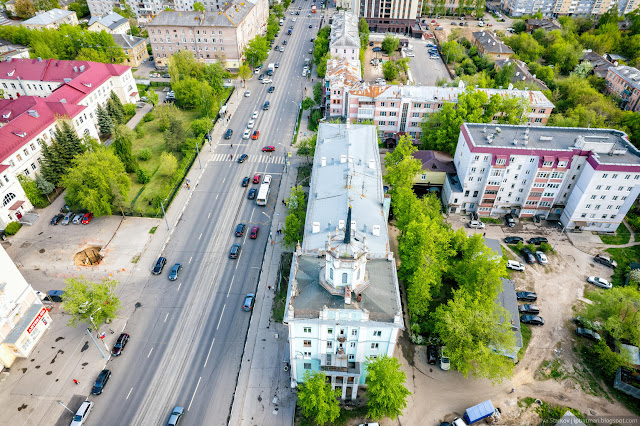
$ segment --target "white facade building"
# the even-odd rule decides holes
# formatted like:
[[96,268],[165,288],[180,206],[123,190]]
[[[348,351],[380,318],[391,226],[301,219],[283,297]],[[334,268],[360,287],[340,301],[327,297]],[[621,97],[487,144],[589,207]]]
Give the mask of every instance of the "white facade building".
[[341,389],[341,399],[355,399],[359,385],[364,385],[367,375],[365,362],[384,355],[393,356],[398,333],[404,326],[394,257],[389,247],[385,209],[390,200],[383,191],[380,160],[375,126],[328,124],[322,123],[319,129],[311,181],[304,234],[303,245],[298,247],[293,257],[284,322],[289,328],[290,355],[292,387],[303,381],[305,371],[323,371],[331,380],[331,387]]
[[332,58],[343,59],[354,61],[359,61],[360,42],[357,16],[347,12],[342,11],[333,15],[333,19],[331,27],[329,51]]
[[47,308],[43,305],[33,288],[28,284],[2,246],[0,245],[0,299],[0,338],[2,342],[0,346],[0,367],[10,367],[17,357],[28,357],[46,330],[50,327],[51,321]]
[[447,179],[443,192],[449,211],[478,212],[480,216],[500,215],[512,212],[522,217],[537,215],[550,219],[559,219],[567,229],[578,228],[591,231],[614,232],[640,193],[640,152],[629,142],[626,134],[618,130],[481,124],[466,123],[462,125],[454,159],[458,181]]

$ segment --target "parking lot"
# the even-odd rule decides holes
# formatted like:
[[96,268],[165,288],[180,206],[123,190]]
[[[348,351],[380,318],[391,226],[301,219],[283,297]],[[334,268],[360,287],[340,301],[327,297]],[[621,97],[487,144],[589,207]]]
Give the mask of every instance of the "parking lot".
[[413,53],[415,56],[410,58],[410,68],[413,80],[416,85],[431,86],[435,86],[438,79],[443,79],[447,81],[451,81],[442,58],[438,59],[430,59],[427,44],[434,43],[433,39],[421,40],[411,39],[409,44],[413,46]]
[[[573,307],[582,305],[585,289],[595,289],[593,285],[586,282],[586,277],[593,274],[610,280],[612,270],[593,261],[593,256],[599,252],[597,247],[574,246],[567,236],[545,222],[538,224],[517,219],[515,227],[509,228],[503,224],[487,224],[485,229],[470,229],[466,227],[469,216],[451,215],[448,220],[454,229],[464,227],[467,233],[476,233],[500,240],[504,253],[510,258],[525,263],[521,256],[509,249],[503,241],[506,236],[520,236],[526,240],[538,236],[546,237],[555,250],[555,254],[548,254],[549,265],[527,264],[524,272],[510,271],[510,276],[516,283],[516,289],[534,291],[538,294],[537,304],[545,323],[542,327],[532,327],[532,336],[526,352],[517,365],[512,379],[496,385],[487,380],[466,379],[455,370],[443,371],[436,365],[428,365],[426,359],[426,346],[414,346],[408,342],[406,331],[400,340],[395,355],[400,359],[408,379],[408,388],[412,393],[404,415],[400,420],[402,424],[437,424],[442,421],[449,421],[463,413],[466,408],[491,398],[495,407],[500,407],[503,414],[501,424],[519,425],[535,423],[535,417],[530,410],[518,406],[518,399],[526,397],[538,398],[546,402],[572,407],[592,415],[632,415],[629,411],[618,402],[609,402],[605,398],[587,392],[589,385],[584,379],[580,368],[577,373],[575,367],[582,365],[573,350],[576,337],[572,320],[575,315]],[[567,377],[561,381],[540,379],[541,362],[551,360],[556,356],[562,365]]]

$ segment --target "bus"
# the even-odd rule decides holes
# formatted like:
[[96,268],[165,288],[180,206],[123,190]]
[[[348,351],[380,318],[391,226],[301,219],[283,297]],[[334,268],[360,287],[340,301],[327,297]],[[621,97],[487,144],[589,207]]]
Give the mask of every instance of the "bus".
[[260,206],[266,206],[268,200],[270,185],[270,181],[268,181],[260,185],[260,187],[256,199],[256,204]]

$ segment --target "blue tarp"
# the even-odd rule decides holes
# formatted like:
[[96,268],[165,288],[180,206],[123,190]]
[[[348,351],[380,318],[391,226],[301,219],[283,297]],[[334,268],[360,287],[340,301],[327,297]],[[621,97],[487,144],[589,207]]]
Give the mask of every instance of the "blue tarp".
[[494,413],[495,410],[490,399],[477,405],[469,408],[465,412],[464,419],[468,425],[478,421],[490,416]]

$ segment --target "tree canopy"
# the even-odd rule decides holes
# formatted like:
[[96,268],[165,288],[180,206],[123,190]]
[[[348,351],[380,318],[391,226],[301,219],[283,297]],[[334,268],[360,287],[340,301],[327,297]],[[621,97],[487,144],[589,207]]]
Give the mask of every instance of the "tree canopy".
[[98,283],[90,281],[81,276],[77,278],[70,278],[65,281],[66,285],[62,296],[64,311],[71,316],[67,325],[75,327],[77,323],[88,323],[99,327],[108,320],[114,319],[121,304],[119,299],[115,294],[115,289],[118,283],[113,280],[105,279]]
[[405,388],[406,375],[401,369],[400,363],[397,358],[384,355],[374,361],[367,361],[365,364],[368,372],[367,379],[367,416],[375,420],[385,417],[395,419],[402,414],[402,410],[407,406],[407,397],[412,394]]
[[319,425],[324,425],[325,423],[332,422],[337,419],[340,413],[339,399],[340,393],[340,389],[332,389],[330,384],[326,383],[326,375],[322,372],[313,372],[306,370],[304,374],[304,383],[299,384],[298,397],[298,403],[305,417],[312,420]]
[[269,53],[270,47],[269,42],[266,37],[258,35],[248,43],[245,47],[243,52],[245,57],[246,63],[251,65],[252,67],[256,67],[262,64],[267,58]]

